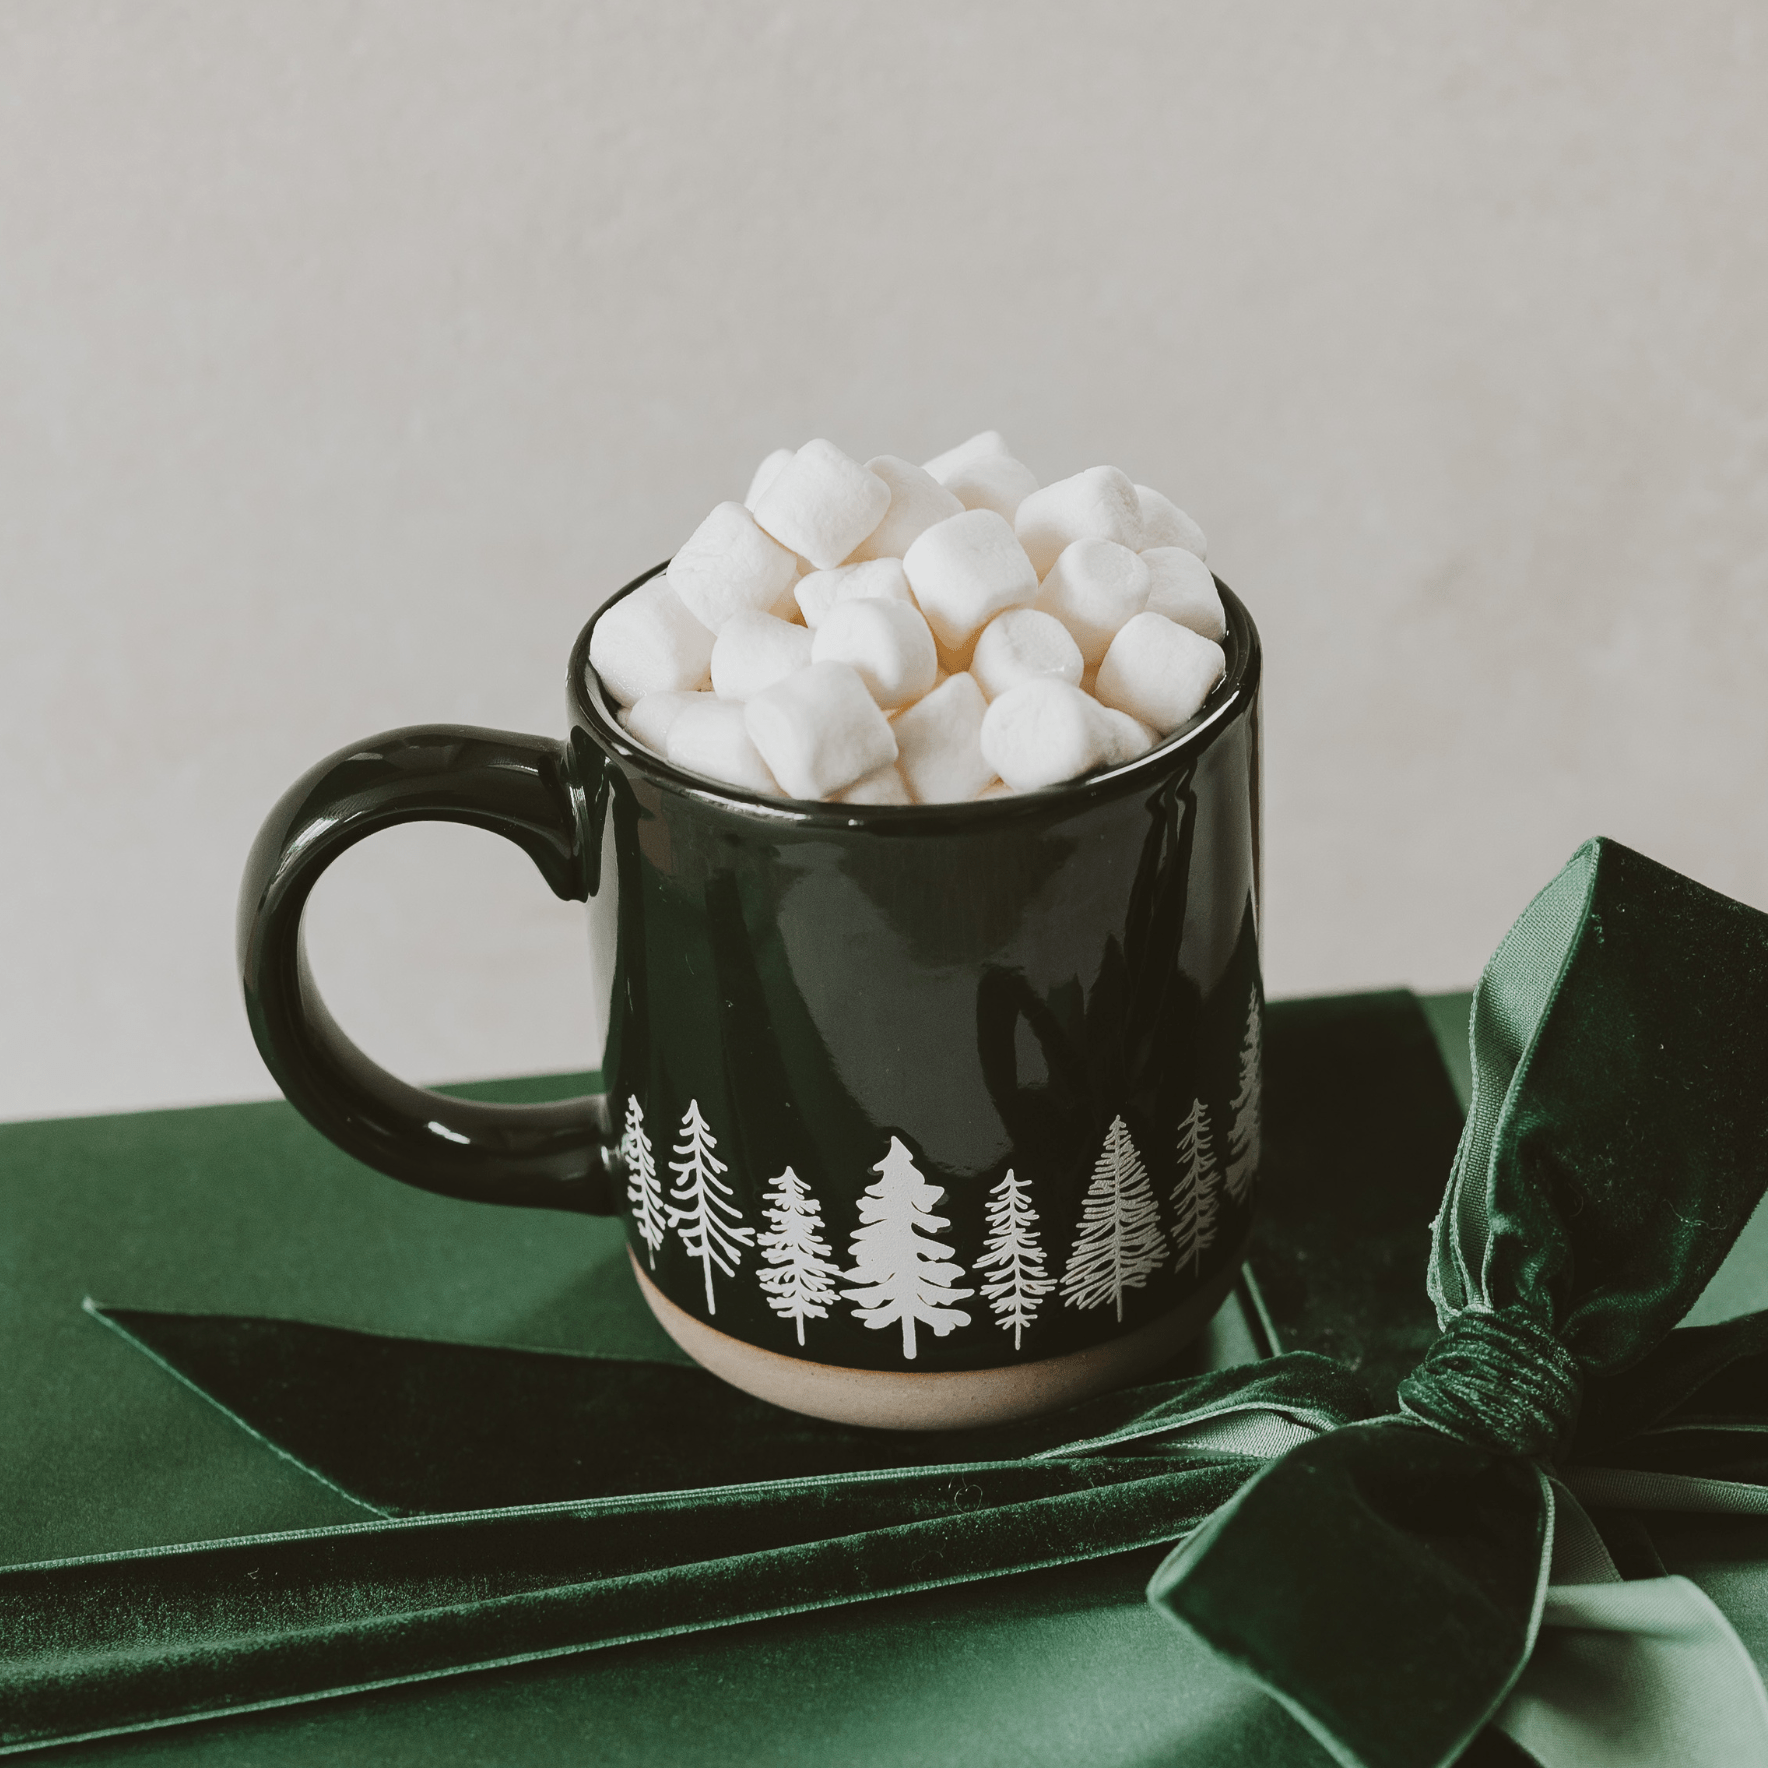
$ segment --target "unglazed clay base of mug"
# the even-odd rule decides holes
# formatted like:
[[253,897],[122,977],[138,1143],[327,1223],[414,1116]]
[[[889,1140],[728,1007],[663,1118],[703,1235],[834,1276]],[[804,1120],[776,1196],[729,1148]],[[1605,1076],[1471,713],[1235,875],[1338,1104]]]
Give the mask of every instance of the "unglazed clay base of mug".
[[1165,1361],[1202,1331],[1231,1290],[1239,1272],[1243,1250],[1181,1307],[1120,1338],[1070,1354],[1009,1367],[957,1372],[873,1371],[826,1365],[782,1355],[723,1334],[676,1306],[656,1288],[634,1258],[633,1267],[642,1294],[665,1332],[697,1363],[733,1386],[783,1408],[840,1423],[877,1428],[920,1430],[960,1429],[1006,1423],[1054,1411],[1129,1382]]

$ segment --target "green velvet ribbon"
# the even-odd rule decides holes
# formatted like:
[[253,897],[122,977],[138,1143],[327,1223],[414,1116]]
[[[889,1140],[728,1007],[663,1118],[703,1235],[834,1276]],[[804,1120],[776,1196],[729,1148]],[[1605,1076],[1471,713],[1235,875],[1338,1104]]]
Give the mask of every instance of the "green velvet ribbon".
[[[1035,1424],[907,1446],[893,1468],[857,1447],[838,1471],[370,1521],[357,1525],[0,1571],[0,1752],[206,1717],[1179,1542],[1149,1587],[1154,1605],[1262,1683],[1339,1761],[1374,1768],[1431,1768],[1457,1758],[1491,1721],[1548,1768],[1597,1759],[1768,1762],[1768,1706],[1759,1677],[1722,1615],[1685,1579],[1622,1577],[1625,1512],[1670,1509],[1768,1513],[1768,1315],[1677,1331],[1768,1183],[1768,920],[1609,842],[1587,845],[1519,920],[1482,976],[1472,1015],[1473,1101],[1434,1234],[1429,1284],[1442,1335],[1402,1384],[1393,1414],[1339,1363],[1306,1352],[1112,1395]],[[1629,1689],[1637,1707],[1625,1754],[1601,1753]]]

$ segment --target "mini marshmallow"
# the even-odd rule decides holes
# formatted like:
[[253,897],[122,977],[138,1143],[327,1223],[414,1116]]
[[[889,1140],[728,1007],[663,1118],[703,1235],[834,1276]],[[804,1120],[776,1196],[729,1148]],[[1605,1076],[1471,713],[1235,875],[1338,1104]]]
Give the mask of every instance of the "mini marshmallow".
[[1096,712],[1104,728],[1108,764],[1117,765],[1136,759],[1150,750],[1157,740],[1156,733],[1137,719],[1122,711],[1101,705]]
[[820,572],[813,572],[799,579],[796,588],[796,603],[808,627],[815,629],[834,605],[849,600],[875,598],[896,600],[912,606],[913,596],[900,559],[886,558]]
[[784,464],[757,499],[755,519],[761,528],[783,546],[807,558],[819,569],[830,569],[842,563],[876,529],[891,503],[891,489],[884,479],[858,464],[827,440],[815,439],[805,444]]
[[969,673],[957,673],[894,718],[892,725],[898,747],[898,766],[916,800],[923,803],[957,802],[974,798],[997,770],[982,756],[981,732],[987,707],[980,687]]
[[1098,466],[1028,494],[1015,513],[1015,529],[1041,580],[1065,548],[1079,539],[1103,539],[1139,551],[1144,543],[1143,522],[1135,488],[1126,475],[1114,467]]
[[1135,491],[1143,521],[1144,536],[1140,550],[1178,546],[1190,551],[1200,560],[1207,560],[1207,543],[1203,532],[1193,518],[1161,494],[1145,486],[1135,485]]
[[696,689],[706,682],[714,635],[691,614],[665,576],[651,580],[600,614],[591,637],[590,660],[609,695],[626,707],[655,692]]
[[1039,488],[1036,475],[1013,457],[1002,454],[986,456],[952,471],[944,481],[945,487],[968,509],[990,508],[1013,523],[1020,504]]
[[865,775],[843,790],[832,795],[832,801],[851,804],[907,805],[913,801],[897,765],[890,764]]
[[1037,596],[1036,607],[1058,619],[1074,637],[1086,665],[1099,664],[1122,625],[1146,608],[1151,588],[1151,569],[1133,550],[1108,540],[1081,539],[1066,547],[1051,566]]
[[813,634],[805,627],[789,623],[764,612],[744,611],[730,616],[719,633],[709,662],[712,685],[719,698],[744,702],[812,661]]
[[1049,675],[1078,686],[1085,666],[1080,649],[1066,627],[1053,615],[1028,608],[1013,608],[997,616],[982,632],[976,643],[970,671],[990,701],[1022,681]]
[[1076,686],[1051,677],[1038,677],[1008,690],[990,704],[981,729],[981,750],[987,762],[1005,783],[1017,791],[1029,791],[1075,778],[1109,759],[1108,731],[1096,704]]
[[774,605],[796,580],[793,554],[758,527],[754,516],[742,505],[728,501],[717,506],[677,552],[668,569],[671,584],[689,611],[714,634],[731,615],[741,610],[765,610]]
[[891,503],[879,525],[853,550],[854,561],[901,558],[911,543],[931,525],[959,512],[966,506],[923,469],[901,458],[884,455],[866,462],[867,470],[884,480],[891,490]]
[[1038,594],[1037,574],[1008,521],[992,510],[966,510],[932,526],[914,542],[903,559],[903,566],[916,600],[942,646],[951,653],[967,650],[975,635],[994,616],[1010,607],[1029,605]]
[[681,710],[669,729],[667,757],[672,764],[721,782],[768,795],[782,796],[779,786],[747,732],[743,705],[712,696],[696,696],[696,703]]
[[901,707],[927,693],[933,687],[939,663],[933,635],[920,611],[911,604],[879,597],[841,601],[824,616],[811,639],[811,661],[845,663],[856,670],[879,705],[887,710]]
[[923,463],[924,470],[944,485],[952,475],[990,457],[1008,457],[1010,452],[1002,434],[994,429],[975,435],[963,443]]
[[709,696],[697,691],[663,691],[645,695],[620,717],[623,727],[640,743],[659,756],[667,756],[668,733],[683,709]]
[[1226,670],[1223,647],[1157,613],[1145,612],[1128,621],[1113,640],[1099,668],[1096,692],[1102,704],[1128,713],[1164,736],[1194,717]]
[[790,448],[781,448],[773,451],[765,457],[756,470],[744,500],[745,507],[753,512],[760,497],[782,468],[794,456]]
[[1179,545],[1144,549],[1140,555],[1151,571],[1151,587],[1146,608],[1219,643],[1225,634],[1225,614],[1212,573],[1197,554]]
[[815,800],[839,791],[896,759],[896,743],[890,725],[858,673],[843,662],[816,662],[746,702],[746,728],[759,753],[790,796]]

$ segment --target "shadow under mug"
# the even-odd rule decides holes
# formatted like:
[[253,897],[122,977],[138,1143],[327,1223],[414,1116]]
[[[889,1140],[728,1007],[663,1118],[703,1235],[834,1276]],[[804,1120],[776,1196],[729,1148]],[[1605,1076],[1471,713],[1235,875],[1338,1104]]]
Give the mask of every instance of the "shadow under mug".
[[[1140,760],[1043,791],[960,804],[866,807],[769,799],[676,769],[627,737],[588,662],[591,620],[571,655],[568,741],[456,726],[414,727],[377,736],[324,760],[283,795],[256,840],[241,889],[237,945],[248,1015],[260,1052],[289,1101],[342,1149],[391,1177],[458,1198],[624,1216],[633,1268],[650,1307],[684,1351],[733,1384],[790,1409],[858,1424],[952,1428],[1030,1416],[1136,1379],[1200,1331],[1232,1285],[1250,1225],[1260,1142],[1260,640],[1243,604],[1225,588],[1227,673],[1195,720]],[[605,1094],[525,1107],[459,1100],[405,1084],[374,1065],[340,1031],[315,988],[302,947],[301,912],[318,875],[347,847],[378,829],[419,818],[476,824],[522,846],[558,896],[587,902]]]

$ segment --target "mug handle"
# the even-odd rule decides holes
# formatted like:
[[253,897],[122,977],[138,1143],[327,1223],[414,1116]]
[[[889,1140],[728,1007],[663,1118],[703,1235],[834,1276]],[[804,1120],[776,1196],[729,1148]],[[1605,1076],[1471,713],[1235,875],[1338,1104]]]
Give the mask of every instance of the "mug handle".
[[619,1170],[606,1094],[542,1104],[494,1104],[453,1098],[407,1084],[377,1066],[349,1041],[326,1008],[309,970],[302,928],[303,909],[318,876],[349,846],[380,829],[415,820],[457,821],[493,831],[524,849],[560,899],[586,901],[589,891],[581,837],[584,790],[564,745],[540,737],[464,726],[415,726],[387,732],[337,752],[299,779],[274,807],[254,843],[242,882],[237,925],[237,953],[249,1021],[258,1048],[283,1093],[313,1125],[346,1152],[383,1173],[433,1192],[462,1199],[600,1214],[616,1213]]

